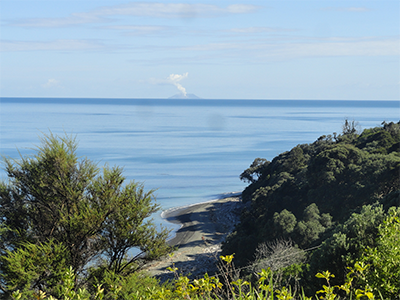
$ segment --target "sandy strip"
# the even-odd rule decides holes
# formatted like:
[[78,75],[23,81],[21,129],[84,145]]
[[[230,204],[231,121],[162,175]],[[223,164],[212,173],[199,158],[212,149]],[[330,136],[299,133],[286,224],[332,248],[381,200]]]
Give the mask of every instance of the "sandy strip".
[[182,224],[182,227],[177,231],[176,236],[169,241],[170,245],[178,247],[172,258],[168,257],[162,260],[157,261],[146,267],[146,270],[152,275],[156,275],[164,280],[173,275],[165,269],[173,264],[178,268],[181,273],[185,274],[189,273],[193,275],[200,274],[206,272],[210,273],[215,266],[215,261],[218,257],[221,243],[230,232],[234,229],[234,225],[238,222],[242,206],[240,193],[230,193],[224,198],[212,201],[196,204],[190,206],[170,210],[163,212],[162,216],[168,221],[173,223]]

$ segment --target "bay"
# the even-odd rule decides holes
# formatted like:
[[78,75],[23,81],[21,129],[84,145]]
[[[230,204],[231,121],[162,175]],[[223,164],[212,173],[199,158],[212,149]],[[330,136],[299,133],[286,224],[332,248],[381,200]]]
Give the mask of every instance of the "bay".
[[[215,199],[228,192],[241,191],[247,184],[239,180],[240,173],[250,165],[255,158],[260,157],[270,160],[281,152],[287,151],[298,144],[314,142],[320,136],[340,132],[345,118],[359,122],[361,129],[378,126],[383,122],[398,122],[400,117],[399,101],[365,101],[269,100],[154,99],[22,98],[1,98],[0,107],[0,155],[18,158],[20,153],[24,155],[32,154],[34,146],[40,144],[39,139],[43,134],[74,135],[79,142],[78,155],[87,157],[100,165],[122,166],[127,180],[142,181],[147,189],[156,189],[157,201],[164,209]],[[175,225],[166,222],[157,214],[154,221],[175,230]],[[3,169],[0,174],[2,180],[7,180]]]

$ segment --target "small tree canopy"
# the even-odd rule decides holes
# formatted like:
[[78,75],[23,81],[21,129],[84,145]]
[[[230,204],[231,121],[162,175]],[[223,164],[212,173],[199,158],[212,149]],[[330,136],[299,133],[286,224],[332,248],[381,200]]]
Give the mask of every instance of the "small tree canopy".
[[270,163],[270,162],[265,159],[261,158],[256,158],[253,162],[248,169],[241,173],[240,178],[241,180],[250,182],[251,183],[255,182],[261,175],[266,166]]
[[157,230],[149,217],[160,208],[155,202],[154,190],[145,191],[143,185],[132,181],[126,184],[121,168],[104,166],[102,173],[95,163],[86,158],[78,158],[76,153],[77,145],[75,138],[68,136],[61,137],[51,134],[42,138],[42,143],[33,156],[23,157],[19,160],[4,158],[5,168],[10,181],[0,183],[0,244],[2,244],[2,268],[0,276],[6,272],[15,261],[8,259],[16,253],[20,256],[29,248],[28,244],[45,245],[51,242],[63,248],[66,265],[71,266],[77,274],[84,272],[90,263],[92,267],[99,257],[106,260],[110,269],[117,273],[130,270],[131,273],[140,267],[134,264],[139,256],[129,258],[128,251],[133,248],[138,248],[146,254],[144,258],[153,259],[162,255],[169,251],[166,241],[169,232],[165,229]]

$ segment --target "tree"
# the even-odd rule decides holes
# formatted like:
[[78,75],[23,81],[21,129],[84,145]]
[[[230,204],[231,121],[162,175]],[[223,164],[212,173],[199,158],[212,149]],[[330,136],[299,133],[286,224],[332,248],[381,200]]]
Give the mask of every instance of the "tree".
[[297,223],[294,229],[294,233],[293,237],[298,243],[301,246],[311,245],[315,241],[332,225],[332,217],[328,214],[323,214],[321,215],[317,205],[314,202],[304,209],[303,214],[303,219]]
[[256,158],[253,162],[248,169],[241,173],[240,178],[241,180],[251,182],[249,183],[254,183],[259,178],[266,167],[270,163],[268,160],[261,158]]
[[372,288],[376,297],[382,296],[386,299],[394,299],[400,295],[400,248],[399,244],[400,238],[400,208],[396,207],[391,207],[388,212],[384,220],[378,227],[378,234],[375,243],[375,247],[368,246],[362,254],[362,261],[368,264],[369,267],[365,277],[362,281],[363,284],[369,284]]
[[[114,201],[113,213],[106,218],[101,235],[105,253],[107,258],[108,269],[113,271],[118,274],[125,270],[129,266],[139,257],[144,253],[146,253],[145,259],[154,259],[160,257],[171,249],[165,242],[169,232],[165,230],[158,232],[150,220],[145,221],[145,219],[158,210],[158,205],[152,203],[154,190],[151,190],[146,192],[142,184],[133,183],[122,189],[121,185],[123,181],[122,173],[122,169],[118,168],[104,171],[104,183],[95,187],[100,194],[105,184],[112,186],[112,191],[108,197]],[[138,247],[141,251],[139,254],[127,259],[126,254],[132,247]]]
[[356,134],[358,134],[360,130],[359,127],[360,127],[358,122],[354,120],[350,121],[347,119],[345,119],[344,123],[342,126],[342,131],[343,135]]
[[152,259],[166,253],[169,249],[165,242],[169,232],[162,228],[158,232],[152,221],[147,219],[160,208],[154,201],[154,190],[145,192],[143,185],[132,181],[126,184],[121,168],[104,166],[102,174],[95,163],[86,158],[78,158],[76,153],[77,145],[76,139],[70,136],[61,137],[51,134],[42,138],[42,144],[37,148],[35,156],[21,157],[20,161],[4,158],[4,164],[10,182],[0,182],[0,225],[1,231],[0,244],[3,243],[3,254],[1,274],[2,278],[13,262],[5,259],[17,251],[29,249],[29,244],[44,245],[50,242],[62,246],[67,266],[71,266],[76,274],[84,273],[89,264],[93,265],[99,257],[105,258],[112,270],[118,273],[123,270],[128,271],[127,266],[135,266],[129,270],[134,271],[140,267],[134,264],[140,256],[128,257],[128,251],[133,248],[138,248],[147,254],[145,258]]
[[275,227],[279,233],[283,235],[284,236],[286,236],[293,232],[294,229],[297,223],[296,216],[295,218],[294,214],[289,211],[285,209],[280,212],[281,213],[275,212],[273,219]]
[[345,279],[346,271],[348,266],[352,266],[361,259],[362,255],[367,247],[375,248],[376,244],[375,239],[378,234],[378,226],[382,223],[385,218],[385,211],[382,205],[376,204],[372,205],[364,205],[359,213],[353,213],[347,221],[335,227],[328,238],[322,243],[321,247],[312,252],[310,259],[310,268],[308,276],[308,284],[316,289],[315,280],[315,274],[324,270],[329,270],[336,275],[336,278],[331,280],[334,284],[338,284]]
[[[343,134],[331,136],[322,136],[312,143],[298,145],[290,150],[280,154],[267,163],[260,158],[256,159],[251,166],[240,175],[241,179],[250,182],[242,194],[243,201],[247,204],[241,215],[241,222],[237,224],[233,233],[228,236],[222,248],[224,256],[235,252],[236,266],[243,266],[253,259],[258,244],[268,242],[278,238],[290,238],[300,247],[308,247],[319,244],[330,232],[329,228],[345,222],[353,212],[359,211],[363,205],[378,203],[384,204],[385,208],[399,204],[400,171],[400,123],[383,123],[381,127],[366,129],[359,135],[357,122],[346,120],[343,126]],[[332,273],[335,269],[328,268]]]
[[264,270],[270,269],[273,273],[273,281],[274,287],[280,287],[294,283],[296,288],[299,277],[297,276],[301,269],[301,265],[306,261],[306,253],[297,247],[291,239],[278,239],[267,243],[262,243],[258,245],[255,254],[255,259],[250,269],[253,274],[256,274]]

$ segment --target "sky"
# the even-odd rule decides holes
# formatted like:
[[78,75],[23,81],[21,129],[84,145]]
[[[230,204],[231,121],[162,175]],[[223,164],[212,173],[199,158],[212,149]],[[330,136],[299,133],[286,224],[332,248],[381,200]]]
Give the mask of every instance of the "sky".
[[193,94],[205,99],[285,99],[400,100],[400,0],[331,1],[325,0],[303,1],[274,0],[254,1],[250,0],[226,1],[178,1],[68,0],[0,0],[0,97],[70,97],[111,98],[167,98],[175,94]]

